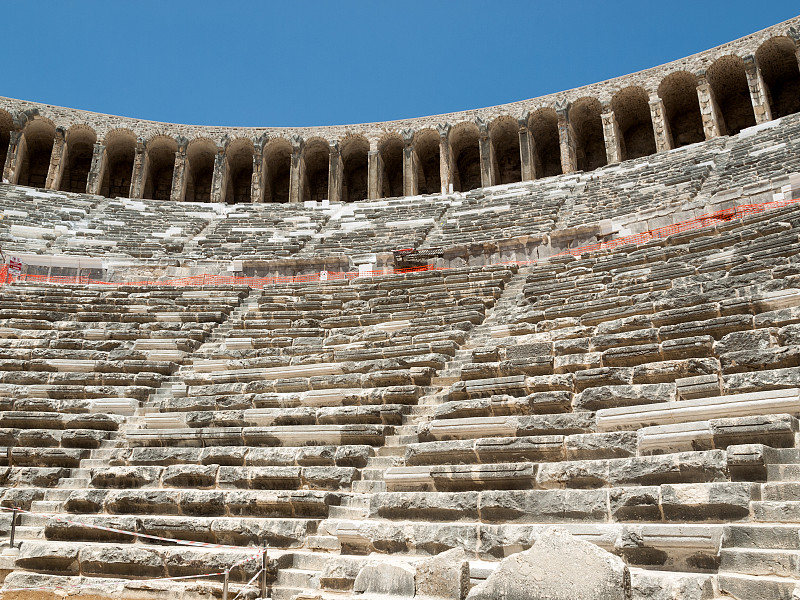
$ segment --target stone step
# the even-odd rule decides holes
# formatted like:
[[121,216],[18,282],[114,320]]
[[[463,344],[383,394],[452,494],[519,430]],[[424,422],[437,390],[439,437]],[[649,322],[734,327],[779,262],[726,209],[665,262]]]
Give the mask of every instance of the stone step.
[[341,506],[331,506],[328,510],[328,518],[345,519],[365,519],[368,513],[367,509],[357,507]]
[[800,482],[771,482],[762,485],[762,500],[771,501],[800,501]]
[[771,524],[733,524],[726,526],[722,544],[723,548],[740,548],[800,550],[800,525],[785,525],[769,523]]
[[758,522],[796,523],[800,523],[800,501],[796,502],[774,501],[755,501],[751,503],[751,510],[754,520]]
[[56,487],[63,489],[77,489],[88,488],[90,480],[88,477],[78,478],[71,477],[67,479],[61,479]]
[[308,590],[319,589],[319,571],[313,570],[293,568],[280,569],[277,578],[277,585],[282,586],[299,588]]
[[384,478],[385,468],[371,468],[367,467],[362,469],[361,472],[362,481],[382,481]]
[[369,480],[365,481],[354,481],[351,486],[353,492],[369,494],[383,492],[387,491],[387,486],[385,481],[381,480]]
[[39,501],[33,501],[30,508],[31,512],[64,513],[63,502],[56,500],[41,500]]
[[74,491],[71,489],[50,488],[45,490],[44,495],[44,500],[51,501],[63,501],[67,500],[70,495]]
[[791,481],[800,482],[800,464],[769,464],[767,467],[767,481]]
[[723,548],[720,553],[720,570],[742,574],[762,576],[774,576],[800,578],[800,551],[794,550],[782,550],[743,548]]
[[757,576],[724,572],[719,572],[718,577],[719,590],[741,600],[794,600],[793,592],[800,582],[800,580],[773,576]]

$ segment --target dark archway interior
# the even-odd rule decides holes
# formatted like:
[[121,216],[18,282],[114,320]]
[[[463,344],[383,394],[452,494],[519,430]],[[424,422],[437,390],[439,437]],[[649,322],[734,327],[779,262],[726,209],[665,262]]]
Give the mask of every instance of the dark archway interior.
[[225,200],[228,204],[251,203],[251,193],[253,166],[253,148],[251,144],[238,141],[229,145],[226,155],[228,166],[228,174],[226,184]]
[[793,42],[789,38],[780,37],[765,42],[756,53],[756,59],[759,66],[768,91],[770,106],[773,118],[778,118],[800,112],[800,70]]
[[126,134],[109,135],[106,146],[106,166],[101,184],[100,193],[107,197],[126,197],[130,195],[131,182],[135,153],[135,136],[131,133]]
[[476,126],[465,126],[451,132],[451,142],[453,165],[453,178],[454,191],[465,192],[482,186],[480,167],[479,133]]
[[[328,187],[329,183],[330,151],[329,146],[325,141],[316,139],[305,145],[304,154],[305,178],[304,187],[304,200],[308,200],[321,201],[329,198],[329,192]],[[287,200],[288,198],[288,179],[287,181]]]
[[621,135],[620,144],[622,151],[621,160],[628,160],[650,155],[656,153],[656,146],[648,95],[644,88],[632,87],[620,91],[612,98],[612,108]]
[[150,142],[148,150],[148,170],[143,192],[143,198],[158,200],[170,200],[177,145],[173,139],[159,138]]
[[562,174],[558,125],[558,118],[556,112],[551,109],[542,109],[531,115],[529,129],[535,143],[535,152],[533,157],[535,173],[540,177],[547,177]]
[[707,77],[715,98],[719,111],[721,134],[726,135],[735,135],[743,129],[756,125],[755,118],[744,66],[742,59],[736,56],[725,56],[716,61],[707,71]]
[[437,194],[441,193],[440,155],[440,147],[439,136],[435,131],[427,130],[418,134],[414,146],[418,162],[418,192],[421,194]]
[[26,151],[22,161],[18,184],[41,188],[45,187],[55,136],[55,127],[45,122],[36,120],[28,124],[24,131]]
[[0,174],[4,168],[8,153],[10,141],[10,133],[13,129],[13,123],[11,115],[4,111],[0,111]]
[[368,158],[369,144],[364,138],[351,138],[343,142],[341,152],[343,163],[342,201],[347,202],[366,200],[368,193]]
[[575,137],[577,168],[582,171],[592,171],[607,164],[607,159],[601,114],[602,110],[599,101],[593,98],[581,98],[569,109],[569,118]]
[[276,140],[267,144],[264,153],[263,169],[266,182],[264,202],[279,203],[288,203],[289,197],[292,147],[287,140]]
[[379,151],[383,167],[382,187],[380,194],[382,198],[398,197],[403,195],[403,141],[399,138],[393,137],[386,140],[381,146]]
[[697,80],[693,74],[683,71],[669,75],[664,79],[659,87],[658,92],[664,106],[665,117],[671,137],[671,147],[676,148],[704,141],[705,137],[697,92]]
[[211,142],[201,141],[189,145],[187,152],[187,171],[186,175],[184,200],[188,202],[210,202],[216,152],[216,146]]
[[493,165],[496,184],[507,184],[521,181],[521,163],[519,139],[519,126],[516,120],[508,118],[503,118],[492,124],[491,137],[494,153],[495,164]]
[[93,132],[81,130],[73,132],[68,132],[65,154],[65,164],[63,170],[59,190],[77,193],[86,193],[88,177],[91,166],[93,154],[93,147],[97,137]]

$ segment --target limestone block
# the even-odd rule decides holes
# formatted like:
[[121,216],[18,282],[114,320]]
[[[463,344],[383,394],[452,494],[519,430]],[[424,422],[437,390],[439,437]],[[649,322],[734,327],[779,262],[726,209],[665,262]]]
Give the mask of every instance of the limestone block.
[[362,593],[369,597],[408,598],[413,598],[415,594],[415,569],[409,565],[399,563],[395,564],[382,562],[377,564],[368,564],[360,570],[353,584],[353,589],[356,594]]
[[423,600],[443,599],[452,600],[464,600],[470,587],[470,573],[468,557],[462,548],[455,548],[417,563],[416,568],[416,598]]
[[504,559],[492,575],[469,592],[468,600],[494,600],[498,598],[509,600],[573,600],[578,597],[584,600],[631,600],[630,574],[627,567],[621,559],[590,543],[573,537],[565,529],[551,528],[543,532],[532,548]]
[[585,390],[575,396],[574,403],[575,409],[584,410],[592,410],[635,405],[661,403],[673,400],[675,396],[675,384],[667,383],[659,384],[612,385],[593,387]]
[[33,540],[29,540],[22,545],[16,564],[22,569],[38,570],[62,573],[66,572],[79,573],[78,557],[79,549],[78,545],[55,544]]

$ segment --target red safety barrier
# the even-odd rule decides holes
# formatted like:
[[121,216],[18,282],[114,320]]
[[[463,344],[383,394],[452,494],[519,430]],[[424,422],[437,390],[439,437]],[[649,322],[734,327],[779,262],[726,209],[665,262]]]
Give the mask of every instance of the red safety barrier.
[[[147,280],[120,282],[112,282],[92,279],[87,276],[49,276],[26,274],[14,276],[9,273],[8,265],[3,265],[0,269],[0,285],[17,281],[62,284],[87,284],[118,286],[206,286],[239,285],[262,289],[266,286],[301,283],[314,283],[322,281],[350,280],[361,277],[371,277],[402,273],[422,272],[432,270],[445,271],[451,268],[436,268],[431,266],[383,271],[355,272],[334,272],[330,271],[291,276],[257,277],[204,275],[166,280]],[[792,199],[755,204],[745,204],[702,215],[695,218],[636,234],[616,238],[567,250],[553,256],[571,255],[576,256],[596,251],[613,249],[625,245],[639,245],[655,239],[663,239],[672,235],[705,228],[767,211],[800,203],[800,197]],[[494,264],[525,265],[536,264],[537,260],[528,261],[512,261]]]

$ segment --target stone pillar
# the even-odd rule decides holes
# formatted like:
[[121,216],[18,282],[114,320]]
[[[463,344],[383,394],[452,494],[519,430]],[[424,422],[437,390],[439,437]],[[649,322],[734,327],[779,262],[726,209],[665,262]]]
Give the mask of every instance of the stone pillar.
[[701,70],[695,73],[698,81],[697,88],[697,92],[701,115],[705,137],[706,141],[724,134],[722,129],[719,110],[710,85],[708,82],[705,70]]
[[303,190],[304,164],[303,156],[304,142],[301,136],[295,135],[291,138],[292,150],[290,168],[290,178],[289,203],[298,203],[302,201],[304,189]]
[[480,160],[481,186],[486,187],[494,185],[494,154],[488,128],[488,122],[479,117],[475,120],[479,128],[479,150]]
[[537,178],[534,165],[535,145],[532,134],[528,128],[529,113],[527,111],[522,118],[518,119],[519,131],[518,129],[520,151],[521,169],[521,177],[522,181],[531,181]]
[[756,124],[760,124],[772,120],[772,116],[769,101],[768,91],[760,69],[755,59],[754,55],[750,54],[743,58],[748,86],[756,122]]
[[45,188],[49,190],[58,190],[66,161],[66,154],[65,131],[63,128],[57,126],[54,141],[51,153],[51,158],[45,185]]
[[418,166],[416,154],[413,146],[414,132],[410,129],[404,129],[402,133],[404,145],[403,150],[403,194],[406,196],[413,196],[418,194]]
[[601,115],[608,164],[615,164],[621,162],[622,158],[622,145],[621,147],[622,138],[621,133],[613,111],[609,102],[602,102],[602,109],[603,111]]
[[261,203],[265,201],[265,197],[264,193],[265,189],[264,185],[266,172],[263,159],[263,151],[267,136],[263,135],[256,139],[254,143],[253,164],[253,168],[251,180],[251,203]]
[[565,101],[556,103],[556,110],[559,139],[560,152],[562,173],[571,173],[577,171],[577,160],[576,137],[568,118],[569,104]]
[[371,140],[368,155],[368,190],[367,199],[371,200],[380,198],[382,194],[383,172],[383,162],[381,158],[375,142]]
[[331,140],[329,143],[329,167],[328,194],[330,202],[342,202],[343,173],[343,161],[341,156],[339,144],[338,140]]
[[4,182],[16,184],[19,177],[19,168],[18,170],[20,156],[24,149],[24,137],[20,131],[11,131],[9,145],[3,170],[2,178]]
[[651,118],[656,146],[656,151],[660,152],[672,149],[672,144],[671,135],[664,105],[660,97],[656,95],[651,95],[649,103]]
[[146,152],[145,142],[142,138],[138,138],[136,143],[135,150],[129,197],[135,199],[141,199],[143,196],[144,186],[146,179],[149,162]]
[[216,155],[215,156],[210,197],[210,201],[216,203],[225,203],[227,190],[226,179],[228,168],[227,160],[224,147],[218,146]]
[[178,136],[177,140],[178,144],[178,148],[175,154],[175,158],[172,185],[170,196],[170,200],[175,201],[183,201],[185,197],[185,188],[187,165],[186,150],[188,143],[188,139],[182,136]]
[[106,167],[106,149],[105,144],[95,143],[93,147],[93,152],[91,164],[87,179],[87,184],[86,193],[99,196]]
[[453,192],[452,170],[452,151],[450,146],[449,137],[451,126],[448,122],[442,125],[437,125],[437,129],[440,137],[440,171],[441,193],[446,194]]

